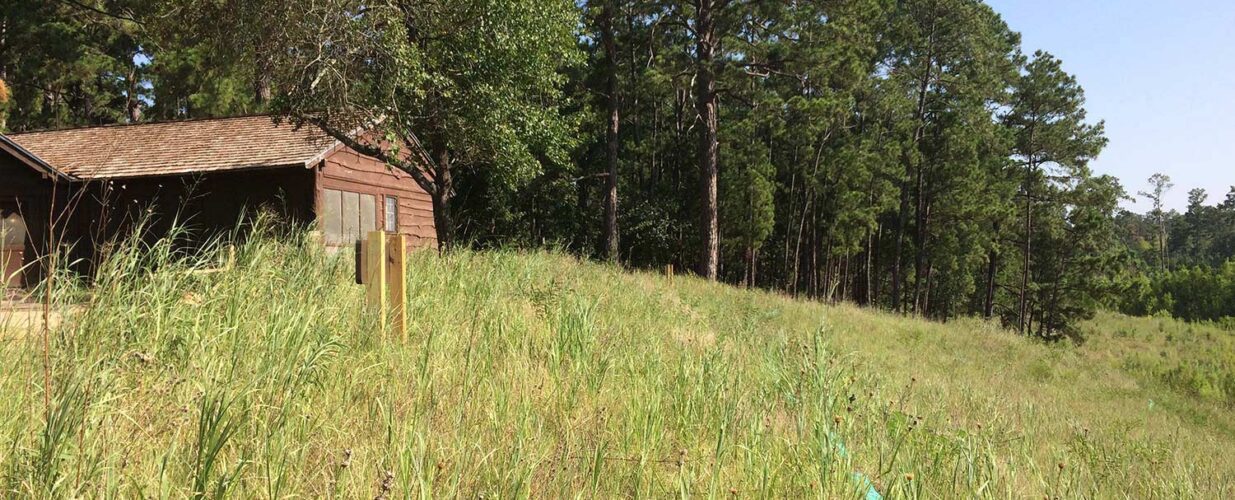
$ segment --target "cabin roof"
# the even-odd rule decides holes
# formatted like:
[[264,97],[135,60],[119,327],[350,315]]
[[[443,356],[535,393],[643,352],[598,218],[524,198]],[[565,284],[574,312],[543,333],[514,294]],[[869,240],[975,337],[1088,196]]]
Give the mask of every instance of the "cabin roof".
[[11,134],[6,137],[63,175],[84,180],[157,176],[290,166],[310,166],[335,146],[337,142],[316,127],[307,125],[298,128],[288,123],[276,124],[269,115],[125,125],[117,125]]

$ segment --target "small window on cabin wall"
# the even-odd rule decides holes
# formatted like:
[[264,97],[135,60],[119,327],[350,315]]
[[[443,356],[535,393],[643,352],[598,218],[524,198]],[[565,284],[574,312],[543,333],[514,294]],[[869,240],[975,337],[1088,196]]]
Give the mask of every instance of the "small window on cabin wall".
[[319,215],[319,225],[324,233],[327,245],[348,245],[360,240],[367,233],[377,229],[377,208],[375,195],[328,189],[322,191],[322,209]]
[[385,231],[393,233],[398,232],[398,199],[394,196],[388,195],[384,197],[385,205]]
[[13,249],[23,249],[25,245],[26,233],[26,227],[22,218],[16,211],[6,211],[0,211],[0,248]]

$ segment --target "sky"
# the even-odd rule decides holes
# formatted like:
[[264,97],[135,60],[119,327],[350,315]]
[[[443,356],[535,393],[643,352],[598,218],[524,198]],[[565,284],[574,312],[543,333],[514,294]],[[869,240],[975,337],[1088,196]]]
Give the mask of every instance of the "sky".
[[[1235,0],[986,0],[1014,30],[1022,34],[1023,51],[1046,50],[1061,59],[1065,70],[1075,75],[1086,92],[1088,116],[1093,120],[1105,120],[1109,146],[1091,165],[1096,173],[1116,175],[1130,196],[1147,189],[1147,178],[1157,171],[1168,175],[1176,185],[1166,197],[1167,208],[1185,210],[1188,190],[1199,187],[1208,191],[1208,205],[1222,201],[1235,182]],[[1125,208],[1142,213],[1149,209],[1149,202],[1140,197],[1135,203],[1124,203]]]

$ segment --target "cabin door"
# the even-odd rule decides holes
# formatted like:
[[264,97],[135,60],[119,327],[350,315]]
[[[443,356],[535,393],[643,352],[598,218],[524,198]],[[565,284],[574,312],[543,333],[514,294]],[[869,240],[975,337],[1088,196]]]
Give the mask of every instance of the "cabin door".
[[25,222],[16,204],[7,204],[0,202],[0,288],[11,287],[20,287],[24,285],[23,274],[26,246],[28,235]]

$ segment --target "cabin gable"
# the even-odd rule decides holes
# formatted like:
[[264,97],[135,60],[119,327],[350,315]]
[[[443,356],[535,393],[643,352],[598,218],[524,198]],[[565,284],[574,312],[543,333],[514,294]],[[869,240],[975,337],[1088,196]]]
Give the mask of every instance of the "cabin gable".
[[345,147],[339,147],[328,153],[316,168],[318,183],[316,208],[318,225],[328,246],[337,247],[348,247],[370,230],[383,230],[405,234],[411,237],[410,246],[437,248],[437,242],[430,195],[407,173]]

